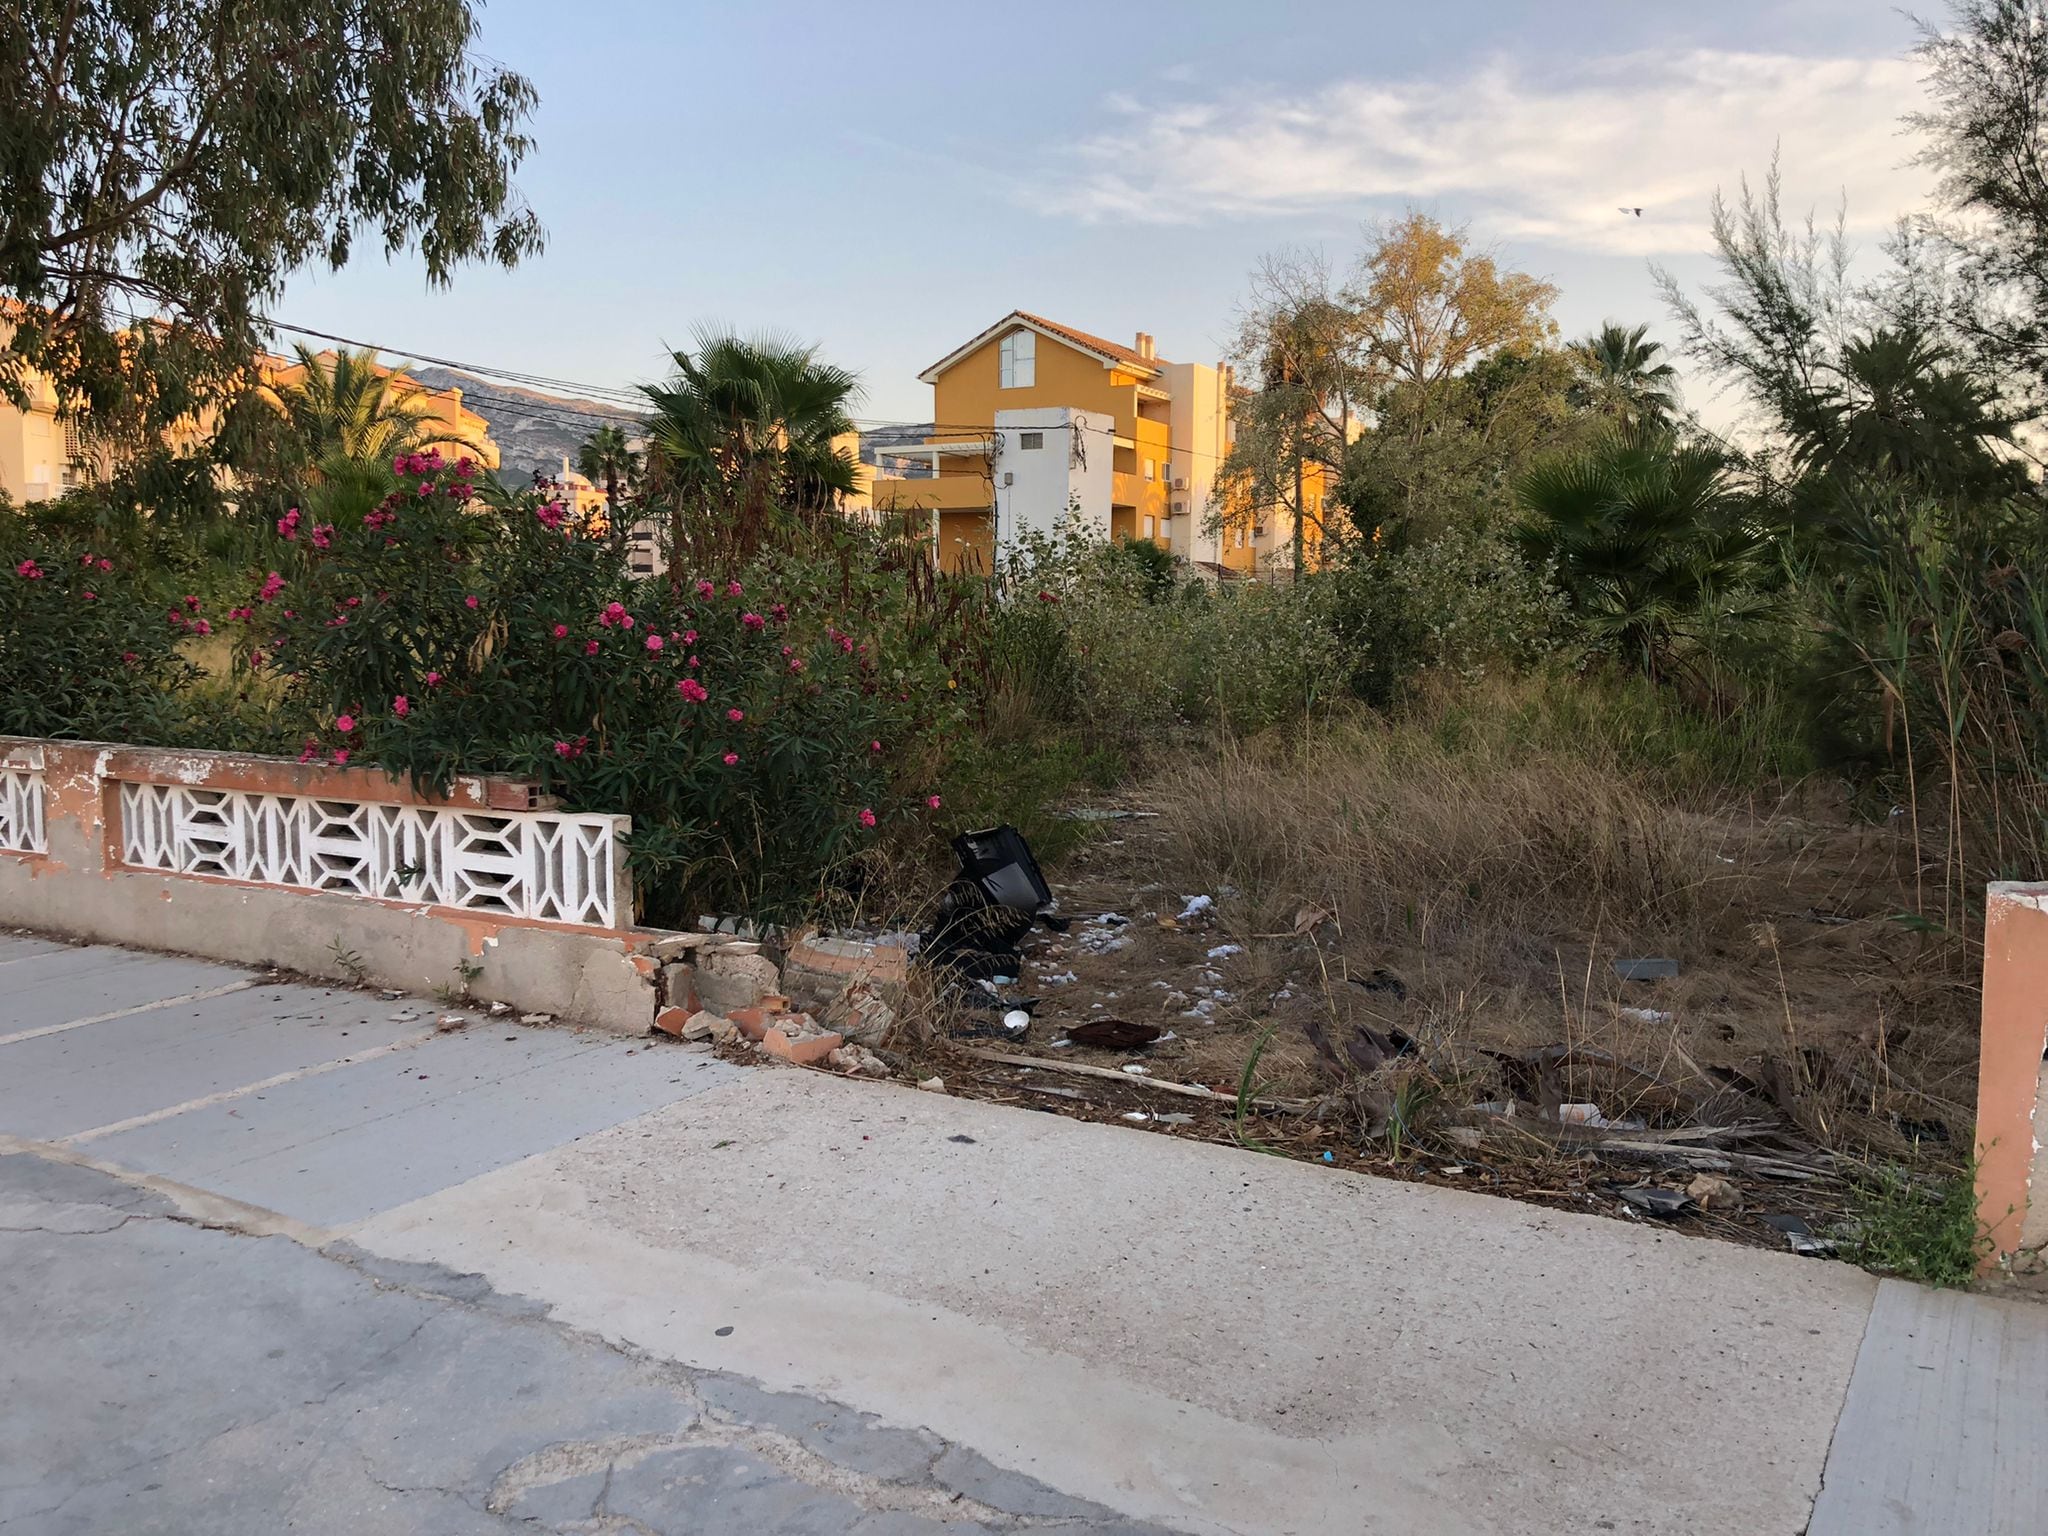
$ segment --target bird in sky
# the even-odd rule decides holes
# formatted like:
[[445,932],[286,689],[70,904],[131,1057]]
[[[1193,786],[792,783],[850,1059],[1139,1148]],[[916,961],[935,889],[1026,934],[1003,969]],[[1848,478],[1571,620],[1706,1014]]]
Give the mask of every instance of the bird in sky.
[[1641,207],[1621,207],[1617,210],[1625,215],[1633,215],[1639,219],[1644,211]]

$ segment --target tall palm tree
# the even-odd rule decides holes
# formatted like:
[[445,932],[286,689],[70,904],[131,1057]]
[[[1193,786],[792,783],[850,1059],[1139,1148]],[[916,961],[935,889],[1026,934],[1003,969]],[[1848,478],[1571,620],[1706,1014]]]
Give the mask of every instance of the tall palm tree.
[[602,482],[606,497],[608,534],[614,549],[623,550],[628,530],[620,514],[622,494],[631,490],[640,477],[642,455],[633,448],[623,428],[615,423],[608,423],[594,430],[579,448],[575,466],[578,472],[593,482]]
[[393,389],[393,370],[380,365],[374,351],[345,349],[318,355],[303,343],[294,345],[301,376],[273,390],[295,450],[308,465],[339,458],[357,464],[382,464],[399,455],[431,446],[477,455],[481,446],[431,415],[423,391]]
[[1569,347],[1577,376],[1572,397],[1583,407],[1626,424],[1664,425],[1676,410],[1676,369],[1668,362],[1659,360],[1662,344],[1646,340],[1647,325],[1628,329],[1610,320],[1596,332]]
[[1516,489],[1526,515],[1519,533],[1526,554],[1554,566],[1560,584],[1589,632],[1654,679],[1671,675],[1683,641],[1700,639],[1768,611],[1768,538],[1732,477],[1729,457],[1717,447],[1680,441],[1662,428],[1631,427],[1581,453],[1545,462],[1522,477]]
[[[652,407],[647,456],[648,491],[670,509],[672,547],[679,551],[691,542],[732,559],[753,551],[778,520],[806,521],[835,507],[857,487],[858,465],[853,455],[834,446],[834,438],[853,430],[848,410],[860,393],[856,375],[820,360],[815,349],[771,333],[749,338],[707,331],[698,333],[693,350],[673,352],[674,373],[667,382],[642,387]],[[671,577],[681,580],[679,564],[671,559]]]

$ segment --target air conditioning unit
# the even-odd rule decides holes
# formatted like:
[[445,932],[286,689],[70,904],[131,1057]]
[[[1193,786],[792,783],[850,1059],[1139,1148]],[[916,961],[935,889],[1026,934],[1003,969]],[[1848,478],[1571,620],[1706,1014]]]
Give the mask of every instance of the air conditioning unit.
[[1171,489],[1177,492],[1186,492],[1189,488],[1189,478],[1182,476],[1172,478]]
[[1177,500],[1171,503],[1172,513],[1175,515],[1183,515],[1186,511],[1186,502]]

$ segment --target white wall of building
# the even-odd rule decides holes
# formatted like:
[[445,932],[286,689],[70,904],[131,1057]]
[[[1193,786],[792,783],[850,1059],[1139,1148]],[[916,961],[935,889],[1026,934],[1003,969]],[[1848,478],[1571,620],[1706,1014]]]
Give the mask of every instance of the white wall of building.
[[1168,504],[1171,517],[1171,548],[1176,556],[1192,562],[1221,562],[1221,537],[1206,530],[1212,513],[1217,472],[1229,448],[1225,387],[1221,369],[1213,364],[1164,364],[1160,381],[1171,395],[1169,426],[1173,445]]
[[1078,507],[1081,520],[1107,537],[1110,527],[1114,418],[1104,413],[1059,407],[997,411],[994,422],[998,445],[994,466],[996,522],[995,541],[998,562],[1024,532],[1053,535],[1067,518],[1070,506]]

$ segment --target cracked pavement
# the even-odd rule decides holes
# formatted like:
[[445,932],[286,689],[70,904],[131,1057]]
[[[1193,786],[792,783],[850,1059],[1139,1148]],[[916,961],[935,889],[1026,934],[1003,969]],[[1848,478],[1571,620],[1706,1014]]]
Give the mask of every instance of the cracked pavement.
[[284,1236],[256,1236],[196,1223],[163,1196],[92,1168],[19,1152],[0,1157],[0,1336],[13,1342],[0,1369],[0,1531],[8,1536],[289,1531],[436,1536],[499,1532],[900,1536],[1051,1530],[1096,1536],[1152,1530],[996,1466],[924,1430],[900,1429],[814,1396],[768,1391],[741,1378],[648,1360],[551,1321],[544,1308],[438,1266],[382,1260],[341,1239],[316,1249]]

